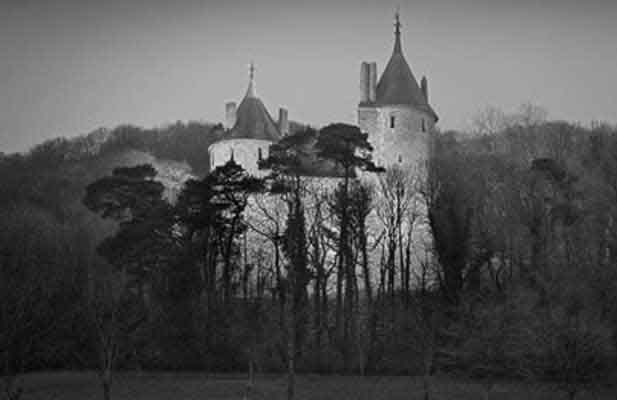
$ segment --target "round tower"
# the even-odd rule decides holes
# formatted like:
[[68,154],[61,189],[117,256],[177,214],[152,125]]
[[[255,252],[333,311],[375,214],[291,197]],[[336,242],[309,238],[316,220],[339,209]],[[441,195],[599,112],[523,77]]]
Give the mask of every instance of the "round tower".
[[[427,176],[426,164],[428,160],[431,134],[439,118],[428,102],[428,81],[424,77],[420,87],[404,55],[401,40],[401,25],[398,11],[395,16],[395,37],[393,50],[390,58],[378,81],[373,77],[377,75],[375,63],[363,63],[361,81],[361,100],[358,106],[358,125],[363,132],[368,133],[368,139],[374,148],[373,157],[376,164],[390,170],[397,168],[405,174],[401,177],[405,185],[423,184]],[[432,237],[428,223],[428,206],[419,192],[413,187],[406,188],[406,196],[413,196],[412,212],[417,218],[403,220],[401,227],[401,231],[409,231],[413,234],[406,239],[414,256],[411,262],[412,268],[418,268],[431,257]],[[388,209],[388,204],[384,175],[366,174],[365,179],[377,183],[376,205]],[[375,226],[376,232],[385,229],[384,221],[373,212],[369,223]],[[375,260],[381,255],[374,254]]]
[[[268,158],[269,146],[281,139],[281,129],[274,121],[263,103],[257,95],[255,81],[255,69],[252,63],[250,67],[248,88],[243,99],[236,108],[234,103],[227,103],[226,110],[227,129],[221,139],[208,147],[211,170],[226,163],[231,159],[242,166],[246,171],[253,175],[261,175],[265,173],[259,170],[258,165],[259,159]],[[284,125],[282,130],[287,130],[287,111],[283,109],[280,113],[283,117],[280,123]]]
[[[401,42],[401,23],[397,12],[395,18],[395,38],[393,52],[378,82],[375,83],[376,67],[370,68],[376,63],[363,63],[361,70],[361,100],[358,107],[358,124],[361,130],[369,134],[369,140],[374,148],[373,157],[377,164],[386,167],[399,164],[415,167],[425,162],[428,156],[430,133],[438,120],[438,117],[428,102],[428,84],[425,77],[422,81],[422,87],[419,86],[403,54]],[[374,92],[374,97],[369,95]]]

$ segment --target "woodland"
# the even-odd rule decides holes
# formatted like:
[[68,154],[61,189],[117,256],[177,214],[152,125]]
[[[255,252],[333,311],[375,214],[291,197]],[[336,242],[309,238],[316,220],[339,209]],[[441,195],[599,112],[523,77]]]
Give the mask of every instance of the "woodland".
[[[224,133],[221,125],[192,122],[147,129],[127,125],[74,138],[49,140],[22,154],[0,154],[0,364],[4,396],[16,400],[23,394],[22,378],[30,373],[49,370],[96,371],[104,399],[111,399],[117,371],[200,371],[247,374],[244,398],[254,398],[257,377],[268,372],[285,375],[285,399],[296,399],[296,380],[307,374],[376,376],[401,375],[418,378],[422,399],[435,399],[437,376],[479,382],[487,399],[501,382],[536,382],[548,385],[567,400],[610,388],[617,375],[617,127],[597,122],[589,128],[569,122],[547,120],[544,110],[528,104],[510,116],[492,107],[478,113],[468,131],[434,131],[424,174],[399,167],[384,169],[373,163],[367,135],[354,126],[337,122],[318,129],[294,123],[292,133],[275,145],[260,166],[269,174],[254,178],[233,161],[210,171],[206,148]],[[335,185],[319,187],[306,172],[306,160],[311,157],[336,165]],[[266,197],[279,207],[262,207],[263,219],[251,220],[249,210]],[[431,241],[417,250],[418,231],[429,232]],[[261,238],[261,245],[249,250],[248,234]]]

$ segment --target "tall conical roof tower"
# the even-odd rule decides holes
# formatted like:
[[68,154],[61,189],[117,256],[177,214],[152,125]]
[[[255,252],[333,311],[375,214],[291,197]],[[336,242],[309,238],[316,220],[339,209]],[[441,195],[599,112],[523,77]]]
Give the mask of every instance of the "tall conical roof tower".
[[281,136],[279,129],[263,103],[257,95],[255,80],[255,68],[252,62],[250,68],[248,87],[245,96],[238,107],[236,114],[236,120],[235,124],[225,136],[226,139],[250,139],[276,141],[280,140]]
[[[394,43],[391,54],[380,78],[377,81],[377,65],[374,61],[361,63],[360,84],[360,95],[358,107],[358,125],[362,131],[368,135],[368,140],[373,147],[372,157],[375,163],[389,170],[399,171],[401,175],[413,182],[425,182],[428,177],[427,167],[431,152],[431,145],[434,135],[434,128],[438,118],[428,101],[428,80],[424,77],[419,85],[404,55],[400,19],[398,11],[395,16]],[[413,254],[423,255],[412,262],[412,268],[420,267],[420,263],[425,261],[424,255],[430,257],[432,245],[432,238],[429,226],[421,225],[409,230],[412,234],[409,244]],[[421,196],[414,195],[415,210],[418,214],[418,220],[428,220],[428,207]],[[363,178],[375,183],[375,187],[381,187],[374,174],[367,174]],[[384,192],[378,190],[375,195],[377,203],[383,199]],[[377,222],[376,232],[386,228]]]
[[361,130],[369,134],[369,140],[374,147],[373,156],[376,161],[386,167],[401,164],[406,164],[414,169],[427,157],[431,131],[438,120],[438,116],[428,102],[428,81],[424,77],[419,85],[404,55],[401,37],[402,36],[400,19],[398,11],[395,15],[394,44],[391,55],[378,81],[377,80],[377,64],[373,62],[363,62],[361,67],[360,86],[360,99],[358,107],[358,124]]
[[237,108],[235,102],[226,103],[226,116],[225,131],[219,140],[211,145],[208,149],[211,169],[224,164],[232,158],[251,174],[259,175],[265,172],[259,170],[259,160],[267,156],[271,145],[281,139],[282,135],[288,133],[289,127],[287,110],[283,108],[279,109],[279,121],[276,123],[257,94],[255,79],[255,66],[251,62],[249,70],[249,82],[244,96]]
[[401,43],[401,25],[398,11],[395,16],[395,39],[393,51],[389,61],[383,73],[380,78],[376,88],[376,98],[375,103],[382,105],[409,105],[432,114],[437,121],[438,117],[429,104],[428,100],[419,85],[404,56]]

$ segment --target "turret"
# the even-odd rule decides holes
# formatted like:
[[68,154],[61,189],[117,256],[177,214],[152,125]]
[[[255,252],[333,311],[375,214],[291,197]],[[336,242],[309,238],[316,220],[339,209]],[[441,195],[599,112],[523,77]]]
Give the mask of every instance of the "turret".
[[209,146],[208,151],[211,163],[210,168],[212,169],[224,164],[231,159],[243,167],[249,174],[258,175],[265,173],[259,170],[259,160],[268,156],[269,147],[281,139],[281,130],[289,131],[288,124],[287,110],[283,109],[279,112],[279,119],[278,123],[272,117],[261,100],[257,95],[255,81],[255,67],[251,63],[249,73],[249,81],[245,96],[237,106],[232,102],[226,103],[226,130],[217,140]]

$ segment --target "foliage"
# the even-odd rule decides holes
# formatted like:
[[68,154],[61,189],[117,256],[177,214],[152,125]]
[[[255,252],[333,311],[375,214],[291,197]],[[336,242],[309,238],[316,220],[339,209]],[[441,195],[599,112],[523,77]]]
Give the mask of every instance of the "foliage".
[[[483,381],[486,389],[509,379],[544,380],[572,396],[603,384],[615,369],[617,337],[617,167],[617,130],[600,124],[591,129],[562,122],[546,122],[540,110],[528,109],[519,121],[473,135],[450,132],[435,135],[426,181],[412,179],[419,171],[391,168],[377,179],[357,179],[380,169],[371,162],[369,137],[351,125],[334,124],[317,131],[307,129],[274,145],[262,166],[272,172],[266,184],[233,162],[202,175],[208,168],[206,145],[217,138],[219,128],[198,124],[177,124],[150,130],[127,126],[98,131],[82,139],[49,141],[25,155],[5,155],[0,158],[2,221],[0,238],[2,325],[13,327],[0,332],[6,367],[14,374],[40,368],[95,367],[99,361],[93,331],[118,339],[114,368],[142,368],[281,371],[291,358],[297,371],[423,374],[422,394],[431,396],[440,390],[431,383],[439,373]],[[176,202],[170,201],[155,165],[142,165],[156,158],[133,159],[129,148],[189,162],[199,174],[186,182]],[[315,154],[337,167],[338,174],[328,184],[303,174]],[[428,223],[434,240],[420,252],[414,230]],[[109,297],[103,287],[119,289],[120,297]],[[263,221],[252,220],[255,207],[262,212]],[[295,335],[285,336],[284,326],[294,326]],[[285,345],[292,336],[296,343],[291,351]]]

